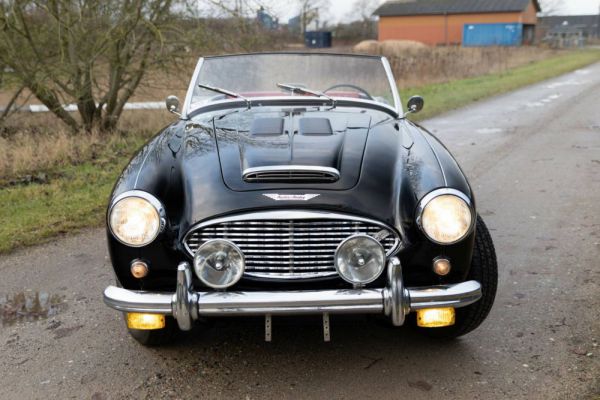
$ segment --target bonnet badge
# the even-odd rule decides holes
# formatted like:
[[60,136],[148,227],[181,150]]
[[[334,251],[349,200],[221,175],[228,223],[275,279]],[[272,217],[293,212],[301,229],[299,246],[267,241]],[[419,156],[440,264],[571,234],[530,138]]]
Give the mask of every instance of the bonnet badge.
[[282,194],[270,193],[266,193],[262,195],[274,200],[279,201],[308,201],[321,195],[319,194]]

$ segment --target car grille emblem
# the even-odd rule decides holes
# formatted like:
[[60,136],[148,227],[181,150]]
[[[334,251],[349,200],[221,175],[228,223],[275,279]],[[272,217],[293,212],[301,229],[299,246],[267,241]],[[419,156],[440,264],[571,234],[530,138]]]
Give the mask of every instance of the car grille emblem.
[[279,201],[308,201],[321,195],[319,194],[282,194],[270,193],[266,193],[262,195],[274,200]]

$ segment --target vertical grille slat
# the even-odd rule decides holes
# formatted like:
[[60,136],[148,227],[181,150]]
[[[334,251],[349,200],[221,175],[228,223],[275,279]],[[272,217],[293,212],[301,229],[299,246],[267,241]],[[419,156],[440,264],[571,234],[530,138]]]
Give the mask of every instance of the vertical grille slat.
[[350,219],[274,219],[254,220],[246,218],[240,221],[230,220],[207,225],[194,229],[186,235],[185,244],[192,256],[204,242],[213,239],[226,239],[235,243],[246,255],[246,275],[265,278],[290,279],[299,279],[313,277],[333,276],[337,274],[334,265],[334,254],[339,244],[348,237],[358,234],[366,234],[374,237],[382,243],[388,255],[396,249],[399,243],[399,238],[392,230],[374,222],[354,220]]

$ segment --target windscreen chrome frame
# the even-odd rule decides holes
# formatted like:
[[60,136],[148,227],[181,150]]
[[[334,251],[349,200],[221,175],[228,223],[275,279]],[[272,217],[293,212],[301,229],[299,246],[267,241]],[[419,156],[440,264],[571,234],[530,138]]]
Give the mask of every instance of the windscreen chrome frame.
[[394,102],[395,110],[399,116],[403,115],[403,109],[398,89],[391,67],[387,58],[382,56],[381,58],[392,92]]
[[181,115],[181,119],[188,120],[189,118],[189,113],[194,90],[200,71],[204,61],[204,57],[200,57],[198,61],[193,74],[190,82],[188,88],[183,106]]
[[[394,104],[393,106],[379,102],[370,100],[346,98],[347,97],[332,97],[337,101],[349,103],[355,103],[359,106],[362,104],[380,107],[388,109],[399,116],[403,115],[403,110],[397,86],[389,62],[384,56],[380,58],[383,65],[390,87]],[[182,110],[181,119],[188,120],[192,112],[199,111],[205,107],[210,108],[220,105],[237,103],[240,99],[231,99],[221,100],[205,104],[192,109],[192,103],[193,93],[205,58],[200,56],[188,88]],[[266,97],[251,97],[248,99],[254,102],[280,100],[285,101],[289,97],[264,96]],[[303,98],[314,101],[316,97],[308,96],[292,96],[293,100],[297,101]],[[323,101],[323,99],[318,100]]]

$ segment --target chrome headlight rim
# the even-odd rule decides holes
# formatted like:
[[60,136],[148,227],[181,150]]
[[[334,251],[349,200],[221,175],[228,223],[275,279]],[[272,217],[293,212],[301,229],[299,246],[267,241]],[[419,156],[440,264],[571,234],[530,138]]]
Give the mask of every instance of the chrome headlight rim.
[[[131,190],[122,193],[113,199],[107,213],[107,226],[112,236],[120,243],[126,246],[134,248],[139,248],[147,246],[156,240],[157,237],[164,231],[166,224],[166,211],[162,203],[153,195],[147,192],[139,190]],[[111,217],[114,207],[122,200],[127,198],[138,198],[147,201],[150,205],[154,207],[159,217],[159,228],[152,238],[152,239],[142,244],[132,244],[122,240],[114,231],[111,222]]]
[[[233,286],[239,282],[242,278],[245,272],[246,264],[246,260],[245,255],[241,249],[233,242],[229,240],[223,239],[211,239],[201,243],[203,244],[199,247],[194,256],[192,265],[195,273],[199,280],[208,287],[217,290],[224,290],[229,288]],[[201,247],[216,243],[224,243],[231,247],[235,251],[236,251],[241,258],[242,266],[230,284],[224,285],[216,285],[210,282],[206,281],[203,277],[201,273],[202,272],[197,264],[197,257],[200,253]]]
[[[359,233],[348,237],[341,242],[337,247],[334,256],[334,265],[337,273],[339,277],[343,279],[344,281],[353,285],[361,287],[369,284],[375,281],[382,275],[385,270],[386,263],[388,257],[386,253],[385,248],[380,241],[371,236],[365,234]],[[371,240],[378,245],[379,249],[383,252],[383,265],[379,273],[375,275],[370,279],[366,281],[358,282],[353,281],[349,279],[343,274],[340,272],[340,268],[338,264],[338,258],[337,256],[339,251],[347,242],[357,238],[363,238]]]
[[[446,246],[458,243],[465,239],[474,229],[476,222],[476,212],[472,200],[464,192],[450,188],[442,188],[440,189],[436,189],[430,192],[421,199],[417,207],[415,221],[421,232],[433,243]],[[429,236],[423,226],[422,215],[427,205],[434,199],[444,195],[450,195],[458,198],[465,202],[469,209],[471,214],[471,221],[470,225],[463,236],[451,242],[441,242]]]

